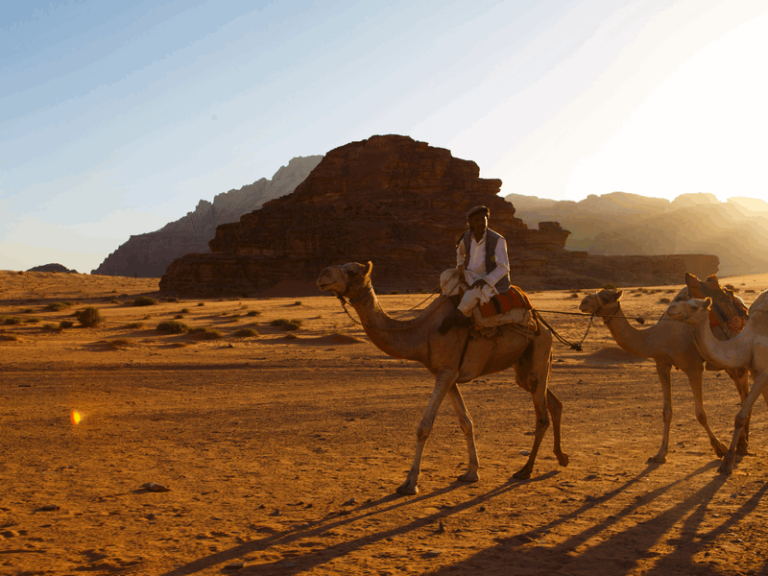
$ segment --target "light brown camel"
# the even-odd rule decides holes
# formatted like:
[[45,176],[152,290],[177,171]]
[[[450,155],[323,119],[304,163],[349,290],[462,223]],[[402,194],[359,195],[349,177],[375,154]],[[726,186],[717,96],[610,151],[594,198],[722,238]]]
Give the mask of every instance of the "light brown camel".
[[749,309],[749,319],[741,333],[729,340],[721,341],[715,338],[710,327],[709,314],[711,299],[691,299],[687,301],[672,303],[667,312],[669,317],[685,325],[693,326],[696,346],[704,358],[719,365],[731,368],[747,368],[753,377],[753,385],[749,393],[735,419],[734,432],[730,446],[718,470],[724,474],[730,474],[733,468],[737,443],[743,430],[748,424],[752,409],[758,397],[762,394],[768,404],[768,291],[761,293]]
[[549,423],[547,408],[551,413],[555,438],[554,452],[561,466],[568,465],[568,457],[560,449],[560,427],[562,404],[547,387],[551,366],[551,333],[542,329],[530,339],[512,332],[506,332],[497,338],[472,337],[468,328],[455,328],[444,336],[438,333],[442,320],[454,312],[455,306],[448,297],[440,296],[415,319],[402,322],[392,318],[381,308],[371,283],[372,264],[349,263],[324,269],[316,282],[320,289],[333,292],[340,297],[347,297],[357,313],[365,331],[375,345],[389,355],[422,363],[437,378],[426,410],[417,430],[417,444],[413,464],[404,482],[396,491],[402,494],[417,494],[423,449],[432,429],[437,412],[446,395],[450,398],[466,438],[469,454],[469,469],[457,479],[466,483],[479,480],[473,425],[457,383],[469,382],[483,375],[498,372],[514,366],[517,385],[531,393],[536,413],[536,422],[534,443],[526,464],[512,476],[522,480],[530,477],[538,450]]
[[[669,437],[672,418],[671,371],[673,366],[686,374],[694,397],[696,418],[703,427],[717,456],[722,457],[726,452],[726,447],[715,435],[709,426],[703,404],[702,388],[704,359],[697,349],[692,331],[683,324],[668,320],[666,311],[655,325],[645,329],[637,329],[630,325],[622,310],[620,302],[622,291],[604,289],[584,298],[579,307],[582,312],[603,316],[603,320],[617,344],[629,353],[640,357],[651,358],[655,361],[657,373],[662,387],[664,432],[661,445],[657,454],[649,458],[649,462],[664,463],[669,449]],[[732,379],[743,402],[748,392],[748,371],[736,368],[725,369]],[[747,453],[748,430],[739,442],[739,452]],[[673,303],[690,297],[689,289],[685,288],[676,296]]]

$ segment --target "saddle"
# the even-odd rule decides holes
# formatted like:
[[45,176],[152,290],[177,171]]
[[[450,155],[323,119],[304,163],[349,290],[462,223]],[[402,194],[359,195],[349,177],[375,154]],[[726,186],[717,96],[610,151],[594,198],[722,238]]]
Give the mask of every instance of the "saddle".
[[[733,290],[721,286],[715,274],[702,281],[692,274],[686,272],[685,277],[686,283],[692,296],[696,298],[712,298],[712,305],[710,311],[710,325],[713,329],[713,333],[718,336],[716,328],[722,331],[723,339],[729,339],[735,337],[743,328],[748,318],[748,311],[746,305],[735,294]],[[740,321],[732,321],[736,316]]]
[[523,332],[531,337],[538,332],[538,324],[532,312],[533,307],[528,297],[523,290],[515,286],[511,286],[507,292],[499,294],[491,298],[488,302],[477,307],[473,310],[472,315],[476,330],[482,333],[484,329],[491,329],[507,325]]

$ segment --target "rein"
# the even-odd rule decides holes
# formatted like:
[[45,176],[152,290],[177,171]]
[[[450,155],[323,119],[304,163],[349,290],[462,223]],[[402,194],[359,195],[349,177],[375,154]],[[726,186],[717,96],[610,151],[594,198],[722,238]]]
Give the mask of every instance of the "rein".
[[[353,323],[360,325],[364,328],[368,327],[375,328],[370,325],[366,325],[355,319],[349,312],[346,306],[347,303],[353,305],[362,301],[370,295],[372,294],[373,289],[371,285],[366,292],[359,297],[348,301],[345,298],[346,292],[343,294],[336,294],[336,295],[340,302],[344,311]],[[381,331],[402,331],[414,329],[414,326],[406,326],[408,327],[384,328],[376,328],[374,329]],[[405,311],[405,313],[412,311],[417,307],[431,299],[438,293],[439,289],[437,289],[424,300],[411,308]],[[434,310],[422,318],[420,323],[427,319],[434,311]]]

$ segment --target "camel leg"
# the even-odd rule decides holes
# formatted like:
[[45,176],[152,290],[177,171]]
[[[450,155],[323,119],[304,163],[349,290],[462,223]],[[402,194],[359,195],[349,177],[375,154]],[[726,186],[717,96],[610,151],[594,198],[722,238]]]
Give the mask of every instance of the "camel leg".
[[473,427],[473,422],[469,414],[460,391],[456,383],[448,391],[449,396],[459,420],[460,427],[464,433],[466,439],[469,455],[469,464],[467,472],[458,477],[458,480],[464,482],[477,482],[479,478],[478,470],[479,466],[475,443]]
[[420,472],[420,463],[424,447],[432,429],[437,412],[449,389],[453,387],[458,377],[458,372],[454,369],[448,369],[440,372],[437,376],[434,388],[426,410],[417,429],[417,445],[413,464],[403,484],[397,488],[397,493],[410,495],[418,493],[418,480]]
[[665,463],[668,451],[670,430],[673,412],[672,408],[671,389],[671,365],[656,360],[656,366],[657,372],[662,387],[663,399],[663,415],[664,429],[662,443],[657,454],[649,458],[647,462],[658,463]]
[[547,347],[544,342],[532,342],[533,349],[530,359],[523,357],[519,363],[514,366],[516,377],[520,386],[530,391],[536,413],[536,422],[534,443],[527,461],[523,467],[512,476],[516,479],[526,479],[530,478],[537,453],[543,438],[549,425],[549,420],[547,412],[547,380],[549,372],[549,362],[551,355],[551,336]]
[[703,394],[702,390],[703,378],[703,371],[696,371],[694,372],[687,372],[687,374],[694,399],[695,405],[695,415],[697,420],[704,428],[709,438],[710,443],[717,457],[720,458],[726,453],[727,449],[725,445],[715,436],[708,424],[707,416],[703,404]]
[[754,382],[750,392],[743,404],[735,419],[733,437],[729,448],[718,470],[722,474],[732,474],[736,447],[743,428],[751,412],[753,406],[758,397],[764,393],[768,387],[768,372],[762,372],[754,378]]
[[[729,370],[725,370],[734,382],[742,405],[746,399],[749,393],[749,384],[748,386],[749,375],[748,371],[744,369]],[[736,449],[736,453],[744,455],[748,454],[749,426],[749,417],[739,438],[738,444]],[[768,397],[765,398],[768,402]]]
[[552,421],[554,437],[554,452],[560,465],[564,467],[568,465],[569,461],[568,455],[562,452],[560,443],[561,437],[560,432],[560,428],[562,413],[562,403],[548,387],[547,392],[547,405]]

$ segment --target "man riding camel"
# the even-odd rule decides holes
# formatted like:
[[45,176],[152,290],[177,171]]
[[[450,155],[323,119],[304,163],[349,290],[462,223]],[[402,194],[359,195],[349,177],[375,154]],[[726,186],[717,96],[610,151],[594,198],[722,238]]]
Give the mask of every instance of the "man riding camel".
[[471,316],[475,306],[486,303],[495,295],[506,292],[510,289],[509,261],[505,239],[498,233],[488,228],[489,209],[485,206],[476,206],[467,212],[467,218],[470,229],[463,234],[457,245],[457,269],[447,278],[443,279],[443,294],[448,296],[463,295],[454,314],[445,318],[438,331],[444,335],[453,327],[470,327],[473,322]]

